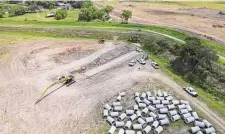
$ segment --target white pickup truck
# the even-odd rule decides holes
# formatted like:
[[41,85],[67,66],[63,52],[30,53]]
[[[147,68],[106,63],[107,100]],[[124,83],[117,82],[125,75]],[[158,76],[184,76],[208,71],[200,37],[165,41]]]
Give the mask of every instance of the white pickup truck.
[[194,97],[197,97],[198,95],[198,93],[191,87],[183,87],[184,90],[188,93]]

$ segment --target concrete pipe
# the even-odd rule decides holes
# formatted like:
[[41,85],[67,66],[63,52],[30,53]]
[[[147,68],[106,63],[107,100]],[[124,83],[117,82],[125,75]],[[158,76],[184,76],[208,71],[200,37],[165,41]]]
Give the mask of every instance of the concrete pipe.
[[137,133],[135,134],[142,134],[142,132],[141,131],[137,131]]
[[168,96],[168,93],[165,91],[163,91],[163,96],[166,97]]
[[196,133],[196,132],[200,131],[200,127],[198,126],[194,126],[196,127],[191,127],[191,130],[192,134]]
[[167,107],[170,111],[171,110],[176,108],[174,104],[169,104],[171,105],[167,105]]
[[140,93],[139,92],[135,92],[135,96],[134,94],[135,98],[140,96]]
[[155,113],[151,112],[148,114],[155,119],[157,118],[157,115]]
[[180,103],[183,104],[188,105],[189,103],[189,102],[184,100],[180,100]]
[[157,104],[154,106],[158,109],[165,108],[164,104]]
[[168,105],[169,103],[169,101],[167,100],[162,100],[161,103],[165,105]]
[[148,108],[150,111],[155,112],[156,110],[156,108],[150,105],[149,104]]
[[203,121],[206,127],[208,128],[213,126],[210,122],[204,119]]
[[163,95],[161,91],[158,91],[157,94],[157,96],[162,97]]
[[141,113],[143,114],[141,115],[147,115],[148,111],[148,108],[147,107],[143,109]]
[[153,132],[155,134],[159,134],[163,131],[163,127],[162,126],[158,126]]
[[164,100],[164,97],[156,97],[157,100]]
[[142,124],[133,124],[133,129],[136,130],[142,130]]
[[148,106],[144,103],[138,103],[139,108],[144,108]]
[[196,112],[192,112],[192,116],[196,119],[194,120],[199,120],[199,117],[197,113]]
[[179,114],[183,115],[184,114],[188,113],[189,111],[186,109],[181,109],[179,112]]
[[119,95],[118,94],[117,101],[121,101],[122,97]]
[[131,128],[132,122],[131,121],[127,121],[124,127],[125,130],[126,128],[126,130]]
[[206,134],[210,134],[215,132],[215,129],[212,127],[208,128],[206,128],[205,131]]
[[136,112],[137,116],[137,117],[141,117],[142,116],[140,111],[138,111]]
[[143,130],[143,132],[142,130],[143,134],[148,134],[151,130],[151,126],[147,125]]
[[159,126],[159,122],[158,121],[154,121],[152,125],[153,128],[157,128]]
[[131,115],[129,119],[133,122],[138,116],[135,114],[132,115],[132,117]]
[[135,134],[135,131],[133,130],[127,130],[126,129],[125,134]]
[[111,117],[109,116],[108,115],[107,120],[111,125],[114,125],[115,124],[115,120]]
[[198,127],[204,128],[205,127],[205,123],[200,121],[195,121],[194,124],[196,126],[200,126]]
[[188,104],[187,103],[186,108],[189,112],[192,112],[193,111],[190,105]]
[[185,113],[187,114],[184,114],[181,116],[185,119],[192,116],[191,115],[190,113]]
[[133,115],[134,114],[134,110],[126,110],[126,114],[129,115]]
[[177,114],[170,117],[170,118],[172,122],[174,122],[180,119],[181,118],[180,115]]
[[140,99],[143,100],[146,98],[147,95],[144,91],[141,95]]
[[186,109],[186,105],[184,104],[180,104],[182,105],[177,105],[177,106],[179,110],[184,109]]
[[152,96],[150,91],[148,91],[146,92],[147,96],[148,97]]
[[167,115],[165,114],[158,114],[157,117],[157,119],[161,120],[159,119],[163,119],[167,118]]
[[105,119],[108,115],[108,110],[106,109],[105,108],[103,112],[103,116]]
[[138,105],[134,105],[134,111],[138,111]]
[[115,107],[116,106],[121,106],[121,102],[113,102],[113,106]]
[[194,117],[190,116],[192,117],[189,117],[185,119],[185,123],[188,124],[195,121]]
[[115,126],[111,126],[110,131],[109,129],[108,134],[114,134],[115,130],[116,132],[116,127]]
[[119,134],[124,134],[125,132],[125,130],[124,129],[120,129],[118,133]]
[[201,131],[199,131],[195,134],[203,134],[203,132]]
[[145,117],[146,123],[151,123],[155,120],[154,119],[153,117],[147,117],[146,119]]
[[151,103],[149,100],[145,99],[143,101],[146,105],[150,105]]
[[136,103],[140,103],[141,101],[142,100],[138,97],[135,97],[135,101]]
[[153,100],[152,102],[154,105],[159,104],[162,102],[159,100]]
[[140,117],[139,117],[137,121],[139,121],[137,122],[143,125],[146,123],[144,119]]
[[119,112],[110,112],[111,117],[118,117],[119,116]]
[[156,100],[156,98],[151,96],[148,96],[147,100],[148,99],[150,101]]
[[166,100],[170,101],[174,99],[173,98],[172,96],[168,96],[167,98],[166,96]]
[[124,123],[125,125],[124,121],[117,121],[116,120],[115,125],[117,128],[122,127],[124,127]]
[[169,123],[169,122],[168,118],[164,118],[166,119],[159,120],[160,125],[164,126],[162,125],[168,125]]
[[122,106],[115,106],[114,109],[114,111],[122,111]]
[[168,116],[170,116],[170,117],[177,114],[177,111],[175,110],[170,111],[168,112]]
[[120,121],[124,120],[126,117],[127,116],[126,113],[122,113],[118,118]]
[[125,92],[121,92],[118,94],[122,97],[123,97],[127,94]]
[[106,109],[109,111],[113,110],[112,109],[112,108],[109,104],[105,104],[104,107]]
[[177,105],[181,104],[180,103],[180,101],[178,100],[172,100],[172,104]]
[[159,109],[159,113],[163,114],[167,114],[168,113],[168,109],[166,108],[161,108],[163,109]]

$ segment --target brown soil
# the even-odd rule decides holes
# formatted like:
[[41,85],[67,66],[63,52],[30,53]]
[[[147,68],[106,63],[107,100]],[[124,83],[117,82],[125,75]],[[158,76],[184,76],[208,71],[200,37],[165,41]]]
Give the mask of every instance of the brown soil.
[[[206,115],[205,118],[213,122],[218,130],[224,131],[225,122],[202,102],[195,98],[191,97],[184,92],[179,85],[178,85],[158,70],[153,69],[150,64],[149,60],[145,66],[137,64],[133,67],[128,66],[129,60],[136,59],[142,54],[135,52],[133,48],[122,43],[114,46],[111,41],[104,44],[97,44],[97,41],[49,40],[44,40],[40,41],[32,40],[21,44],[11,50],[12,54],[5,63],[0,63],[0,102],[1,106],[0,111],[0,133],[14,133],[18,134],[22,133],[49,134],[60,134],[71,133],[78,134],[90,132],[98,121],[103,120],[99,117],[101,110],[101,106],[104,102],[109,101],[120,91],[127,91],[131,94],[135,91],[145,89],[156,90],[162,88],[160,85],[164,88],[177,96],[182,98],[191,102],[193,106],[200,110]],[[50,89],[38,104],[34,105],[44,88],[56,80],[56,78],[62,75],[67,75],[71,73],[75,75],[77,82],[68,87],[59,84]],[[83,71],[77,71],[82,68],[86,69]],[[140,66],[141,70],[137,70]],[[175,132],[169,131],[171,134]]]

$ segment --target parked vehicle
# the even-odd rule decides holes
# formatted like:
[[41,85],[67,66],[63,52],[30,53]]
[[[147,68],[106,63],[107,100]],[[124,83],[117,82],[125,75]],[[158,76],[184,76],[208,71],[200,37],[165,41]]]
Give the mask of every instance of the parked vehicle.
[[155,69],[159,69],[159,65],[155,62],[151,62],[151,64]]
[[142,49],[138,47],[136,47],[136,51],[138,52],[142,52]]
[[136,60],[141,64],[144,65],[146,64],[145,60],[141,58],[141,59]]
[[146,61],[148,59],[148,55],[144,53],[142,56],[142,60],[143,59]]
[[133,66],[137,63],[133,60],[131,61],[130,61],[128,65],[132,67]]
[[183,89],[188,93],[194,97],[197,97],[198,95],[198,93],[191,87],[184,87]]

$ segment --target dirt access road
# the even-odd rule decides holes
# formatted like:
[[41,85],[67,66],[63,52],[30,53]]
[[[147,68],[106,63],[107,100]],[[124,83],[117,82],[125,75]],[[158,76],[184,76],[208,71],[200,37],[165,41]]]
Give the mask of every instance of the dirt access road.
[[[139,58],[141,54],[134,51],[134,47],[125,45],[124,43],[119,43],[115,46],[111,41],[104,44],[97,44],[97,41],[51,40],[30,40],[11,48],[11,54],[5,62],[0,62],[0,102],[1,106],[0,111],[0,133],[15,134],[31,133],[34,134],[60,134],[71,133],[78,134],[91,132],[94,127],[98,125],[98,120],[102,120],[101,117],[95,115],[101,115],[101,113],[96,113],[96,111],[100,112],[104,102],[112,100],[119,91],[126,91],[130,93],[140,90],[142,87],[152,91],[162,89],[155,85],[159,85],[173,94],[178,98],[190,101],[195,108],[205,114],[205,118],[211,121],[215,126],[219,130],[223,133],[225,124],[223,119],[218,116],[202,102],[196,99],[191,97],[184,92],[179,85],[174,82],[159,70],[153,69],[150,65],[150,61],[144,66],[137,64],[133,67],[127,66],[130,60]],[[58,76],[72,74],[76,76],[76,82],[69,87],[61,87],[60,84],[49,90],[44,97],[38,104],[34,104],[39,97],[43,89],[54,81],[56,81]],[[181,131],[183,129],[179,128],[175,131],[170,132],[180,134],[187,133],[187,130]],[[140,66],[141,70],[138,69]]]
[[[185,6],[179,5],[158,3],[144,2],[115,2],[105,1],[103,2],[95,2],[97,6],[102,7],[104,6],[113,4],[114,8],[113,13],[112,11],[111,15],[113,18],[121,20],[120,16],[122,11],[126,9],[132,11],[132,18],[128,20],[130,23],[147,24],[154,25],[165,26],[180,30],[186,31],[194,34],[203,36],[204,37],[209,37],[223,44],[225,44],[225,15],[221,15],[217,13],[221,12],[219,10],[204,8],[189,8]],[[213,27],[213,25],[218,25],[222,26],[221,28],[217,27]]]

